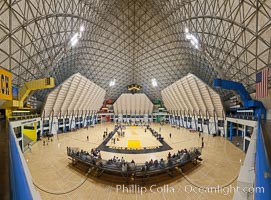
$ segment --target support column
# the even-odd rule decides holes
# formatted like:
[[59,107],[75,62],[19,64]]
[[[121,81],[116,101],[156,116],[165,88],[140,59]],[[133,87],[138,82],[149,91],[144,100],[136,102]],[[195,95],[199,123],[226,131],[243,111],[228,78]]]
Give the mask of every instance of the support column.
[[194,116],[195,129],[196,131],[198,129],[197,122],[195,116],[195,114],[193,114]]
[[201,116],[201,132],[203,133],[204,132],[203,129],[203,120],[204,120]]
[[230,141],[232,141],[233,133],[233,126],[231,121],[230,123]]
[[216,120],[215,114],[215,110],[214,112],[214,116],[213,117],[215,129],[215,134],[218,134],[217,125],[217,121],[219,120]]
[[[54,118],[54,111],[53,109],[51,114],[52,116],[51,122],[51,126],[49,128],[49,132],[51,135],[52,131],[52,130],[54,123],[53,124]],[[50,120],[50,117],[49,118]],[[50,122],[50,121],[49,120],[49,122]]]
[[180,121],[183,123],[181,123],[183,128],[184,128],[184,124],[182,114],[180,110]]
[[243,136],[242,134],[243,138],[243,151],[245,151],[245,136],[247,131],[247,127],[248,126],[244,125]]
[[210,119],[208,119],[207,124],[208,134],[210,134],[210,128],[209,127]]

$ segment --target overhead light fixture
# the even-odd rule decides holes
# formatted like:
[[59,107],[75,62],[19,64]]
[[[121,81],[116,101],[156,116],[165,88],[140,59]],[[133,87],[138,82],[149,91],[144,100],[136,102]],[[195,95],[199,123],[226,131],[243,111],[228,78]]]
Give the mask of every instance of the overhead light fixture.
[[85,28],[83,25],[80,27],[80,32],[84,32]]
[[185,38],[190,41],[190,42],[197,50],[199,47],[199,41],[198,40],[193,34],[189,33],[187,28],[185,28]]
[[70,41],[71,45],[71,46],[75,46],[75,45],[78,41],[79,40],[79,36],[77,32],[71,39]]
[[76,38],[72,41],[71,42],[71,46],[75,46],[78,41],[78,38]]
[[74,40],[78,37],[78,33],[75,33],[75,34],[71,39],[70,41],[72,42]]
[[191,39],[191,35],[190,34],[186,34],[186,39],[190,40]]
[[114,80],[116,79],[112,80],[109,82],[109,86],[111,87],[115,85],[116,80]]
[[152,79],[152,86],[155,87],[157,86],[157,80],[156,79]]
[[191,43],[194,47],[195,44],[196,43],[192,40],[191,39]]
[[197,38],[193,35],[191,33],[191,41],[193,41],[196,45],[198,42]]

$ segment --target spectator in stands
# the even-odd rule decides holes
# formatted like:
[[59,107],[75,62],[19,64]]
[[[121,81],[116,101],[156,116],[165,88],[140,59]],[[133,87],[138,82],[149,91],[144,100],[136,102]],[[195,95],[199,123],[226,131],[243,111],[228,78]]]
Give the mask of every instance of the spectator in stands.
[[149,162],[149,166],[152,166],[153,164],[153,160],[152,158]]
[[121,159],[122,164],[123,163],[125,163],[125,161],[123,157]]
[[165,164],[163,159],[162,157],[159,163],[159,167],[161,168],[164,168],[165,166]]
[[82,160],[86,160],[86,155],[84,154],[82,154]]
[[112,164],[113,162],[112,158],[111,160],[110,158],[107,162],[108,165]]
[[175,153],[174,153],[172,157],[172,158],[176,158],[177,157]]
[[94,157],[97,157],[97,154],[94,150],[92,154]]
[[145,164],[145,170],[149,170],[150,167],[149,162],[146,161]]
[[124,163],[122,165],[122,172],[127,172],[127,165],[128,164]]
[[173,164],[172,159],[169,159],[167,164],[170,168]]
[[154,167],[157,168],[159,163],[158,162],[157,158],[154,162]]
[[167,159],[170,159],[171,157],[171,153],[169,151]]
[[[129,167],[130,170],[134,171],[135,169],[135,163],[133,163],[131,162],[128,167]],[[128,164],[127,163],[127,165],[128,165]]]
[[132,159],[131,163],[135,163],[136,162]]

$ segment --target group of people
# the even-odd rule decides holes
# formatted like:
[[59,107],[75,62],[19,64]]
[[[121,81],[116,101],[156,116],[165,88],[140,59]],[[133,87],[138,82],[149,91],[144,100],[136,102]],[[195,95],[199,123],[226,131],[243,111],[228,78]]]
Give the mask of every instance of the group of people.
[[73,157],[75,156],[85,161],[87,161],[93,164],[96,164],[97,160],[101,160],[101,154],[100,150],[96,148],[92,149],[91,150],[90,152],[86,151],[85,152],[82,148],[81,150],[77,147],[67,147],[67,155]]
[[108,135],[108,131],[106,131],[108,130],[104,131],[103,136],[103,140],[105,140],[105,139]]
[[47,140],[43,140],[43,145],[44,147],[46,143],[47,146],[49,141],[50,143],[50,141],[53,142],[53,137],[48,136],[47,139],[49,140],[45,141]]
[[143,171],[147,171],[153,169],[162,169],[167,167],[171,167],[175,164],[181,164],[186,162],[196,157],[201,155],[200,151],[196,148],[188,151],[187,149],[178,150],[178,152],[173,154],[172,156],[170,152],[169,152],[166,160],[165,161],[162,157],[160,160],[156,159],[157,160],[149,159],[151,160],[145,162],[145,164],[141,164],[135,165],[135,161],[133,159],[131,162],[127,162],[123,157],[119,158],[120,157],[114,156],[113,158],[106,160],[102,160],[101,158],[101,154],[100,150],[96,148],[90,150],[92,151],[88,152],[78,148],[75,148],[67,147],[67,154],[72,157],[75,156],[90,163],[104,167],[114,168],[121,169],[124,173],[128,170],[132,171],[139,168],[139,170]]
[[149,129],[153,136],[157,138],[157,140],[160,140],[158,141],[163,142],[164,138],[162,137],[160,133],[159,133],[153,129],[151,127],[147,126],[147,129]]
[[108,160],[107,160],[106,164],[109,165],[116,166],[114,167],[121,168],[122,172],[126,172],[128,170],[134,170],[135,168],[135,161],[133,160],[130,162],[124,161],[126,160],[122,157],[123,158],[119,158],[115,156],[114,157]]
[[173,154],[172,156],[170,152],[169,151],[166,162],[162,157],[160,160],[156,159],[157,160],[150,159],[150,160],[145,162],[145,165],[142,170],[145,171],[154,168],[158,168],[163,169],[161,168],[169,167],[173,166],[174,162],[177,163],[183,163],[189,160],[190,160],[192,154],[196,153],[196,154],[200,155],[199,152],[200,151],[195,150],[195,152],[188,151],[187,149],[181,149],[183,150],[178,150],[178,152]]
[[93,150],[92,148],[90,154],[91,152],[90,156],[91,155],[100,159],[101,159],[101,152],[98,148],[94,148]]

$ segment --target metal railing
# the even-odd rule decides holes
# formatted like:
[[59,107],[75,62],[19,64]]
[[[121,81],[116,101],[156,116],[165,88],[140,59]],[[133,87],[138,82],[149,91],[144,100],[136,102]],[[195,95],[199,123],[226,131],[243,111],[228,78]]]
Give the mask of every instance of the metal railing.
[[117,161],[115,162],[110,160],[104,160],[100,158],[95,157],[84,151],[78,149],[80,148],[75,148],[67,147],[67,155],[72,158],[74,164],[78,161],[98,170],[101,172],[100,175],[104,172],[112,172],[120,174],[124,174],[128,176],[144,176],[163,173],[175,168],[180,167],[190,162],[196,162],[199,158],[201,155],[201,148],[192,148],[185,153],[180,153],[180,151],[176,154],[175,158],[171,158],[167,160],[160,161],[156,160],[150,166],[149,162],[143,163],[130,163]]
[[37,200],[41,199],[39,193],[35,190],[29,170],[19,145],[12,127],[10,123],[9,124],[9,143],[10,149],[9,147],[10,153],[10,181],[11,199],[14,200],[20,200],[18,199],[26,200],[30,200],[32,199]]

